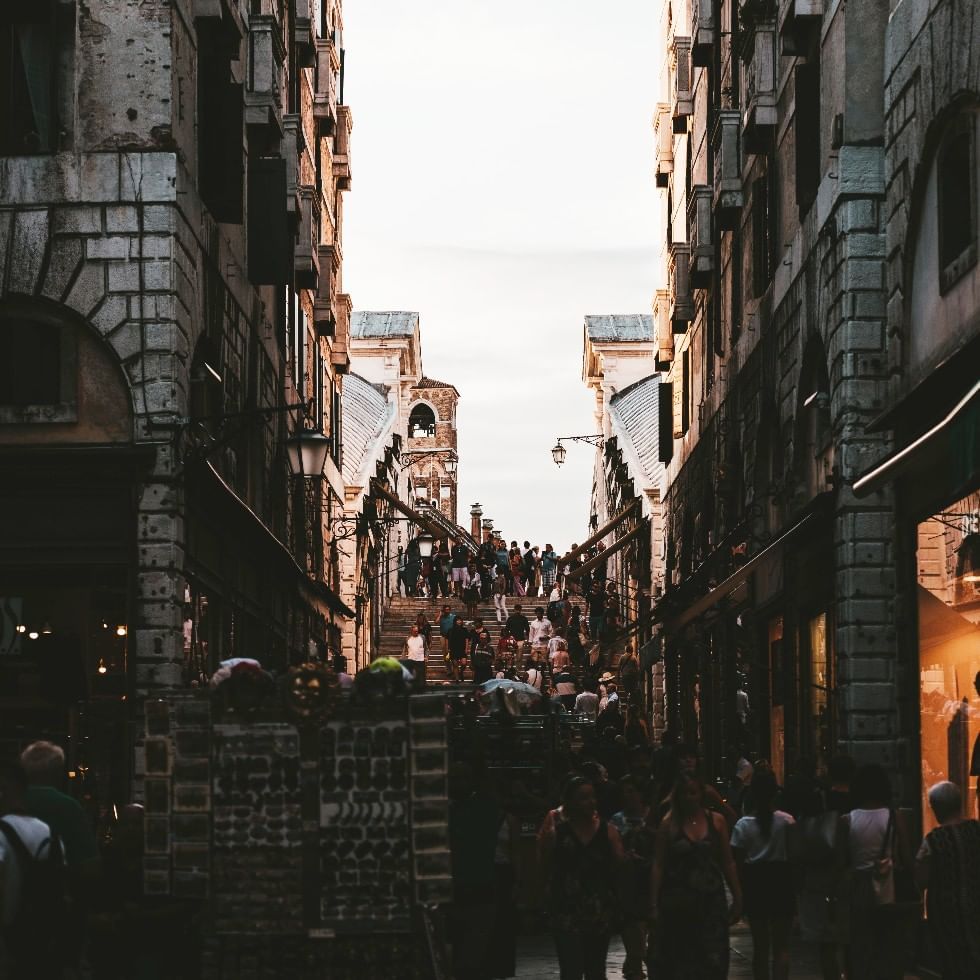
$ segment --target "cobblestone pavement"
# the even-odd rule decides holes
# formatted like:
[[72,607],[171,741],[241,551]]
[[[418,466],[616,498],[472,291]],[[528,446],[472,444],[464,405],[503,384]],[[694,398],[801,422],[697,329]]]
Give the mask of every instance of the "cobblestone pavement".
[[[517,979],[522,980],[557,980],[559,975],[557,961],[550,935],[521,936],[518,943],[518,962]],[[749,980],[752,975],[751,963],[752,943],[747,926],[742,923],[732,929],[729,980]],[[821,980],[815,949],[795,943],[791,960],[790,980]],[[622,945],[617,936],[611,945],[607,965],[608,980],[621,980],[624,954]]]

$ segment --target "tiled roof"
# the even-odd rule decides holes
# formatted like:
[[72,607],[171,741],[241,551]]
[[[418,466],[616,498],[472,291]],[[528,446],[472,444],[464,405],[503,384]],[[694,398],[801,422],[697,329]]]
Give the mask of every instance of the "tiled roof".
[[351,313],[350,330],[351,338],[412,337],[418,328],[419,320],[419,313],[406,311],[355,311]]
[[614,314],[610,315],[591,315],[585,317],[585,328],[587,337],[594,341],[652,341],[654,337],[653,316],[644,314]]
[[355,486],[362,463],[386,428],[385,424],[394,411],[394,406],[389,403],[383,386],[375,386],[357,374],[349,373],[343,379],[342,399],[343,477],[346,484]]
[[664,464],[659,460],[658,439],[658,388],[661,378],[660,374],[654,374],[633,384],[614,395],[610,400],[610,411],[614,428],[621,436],[629,441],[643,469],[646,484],[656,486],[661,484],[664,474]]
[[412,387],[421,389],[428,388],[450,388],[456,390],[454,385],[424,376]]

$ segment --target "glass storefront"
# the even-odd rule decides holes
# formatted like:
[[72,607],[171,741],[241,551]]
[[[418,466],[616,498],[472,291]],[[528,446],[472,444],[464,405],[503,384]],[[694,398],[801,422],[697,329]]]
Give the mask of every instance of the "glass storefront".
[[917,525],[917,590],[919,645],[923,830],[927,832],[936,825],[925,796],[930,786],[941,780],[952,780],[964,789],[964,815],[976,815],[977,802],[976,787],[980,764],[980,693],[977,689],[980,669],[980,493],[972,493]]

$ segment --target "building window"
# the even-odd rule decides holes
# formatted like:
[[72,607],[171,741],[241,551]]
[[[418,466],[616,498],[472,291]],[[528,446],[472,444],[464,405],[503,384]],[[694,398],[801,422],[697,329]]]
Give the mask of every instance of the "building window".
[[452,489],[451,485],[447,484],[442,484],[440,487],[440,499],[445,500],[451,499]]
[[58,149],[58,59],[56,4],[50,0],[36,0],[31,3],[8,3],[0,11],[0,155],[52,153]]
[[945,294],[977,261],[977,214],[975,132],[975,116],[971,113],[962,116],[954,124],[939,150],[938,165],[938,220],[940,291]]
[[800,220],[808,213],[817,196],[821,176],[820,101],[820,72],[819,49],[812,54],[806,63],[795,67],[795,117],[794,121],[796,164],[796,194]]
[[425,404],[419,404],[412,410],[409,420],[409,438],[434,438],[436,433],[436,420],[433,410]]
[[774,273],[774,265],[775,217],[773,213],[769,173],[753,181],[751,195],[752,229],[752,278],[753,296],[758,297],[763,295],[772,281]]
[[74,327],[51,319],[0,313],[0,422],[14,423],[35,422],[74,422],[77,418],[75,365],[76,361]]

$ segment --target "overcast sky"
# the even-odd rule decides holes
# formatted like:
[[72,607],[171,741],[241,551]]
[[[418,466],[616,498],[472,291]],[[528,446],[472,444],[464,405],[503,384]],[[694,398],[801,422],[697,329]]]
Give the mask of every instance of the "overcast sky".
[[352,106],[352,189],[344,203],[344,284],[358,310],[417,310],[421,316],[424,371],[459,388],[460,522],[467,527],[469,505],[476,500],[507,537],[563,547],[586,536],[593,449],[570,444],[565,467],[556,468],[549,451],[557,436],[593,432],[593,400],[581,380],[583,317],[590,313],[650,312],[655,250],[652,118],[655,70],[651,57],[655,5],[647,0],[613,0],[600,6],[584,0],[346,0],[344,6],[346,59],[345,100]]

